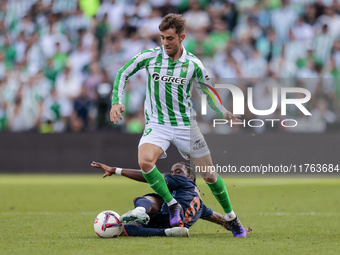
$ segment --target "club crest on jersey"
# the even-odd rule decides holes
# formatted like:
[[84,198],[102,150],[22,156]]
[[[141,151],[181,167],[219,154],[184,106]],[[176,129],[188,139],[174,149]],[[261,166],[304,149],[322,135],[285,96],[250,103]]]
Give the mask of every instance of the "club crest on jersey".
[[157,81],[161,80],[161,81],[170,83],[179,84],[185,85],[187,83],[187,79],[183,78],[177,77],[167,75],[159,76],[161,75],[157,73],[153,73],[152,75],[152,79],[155,81]]
[[161,67],[161,63],[160,62],[156,62],[155,65],[159,67],[160,65]]
[[185,66],[184,66],[181,68],[182,72],[186,72],[187,71],[187,67]]
[[168,70],[167,73],[168,74],[172,74],[172,70]]

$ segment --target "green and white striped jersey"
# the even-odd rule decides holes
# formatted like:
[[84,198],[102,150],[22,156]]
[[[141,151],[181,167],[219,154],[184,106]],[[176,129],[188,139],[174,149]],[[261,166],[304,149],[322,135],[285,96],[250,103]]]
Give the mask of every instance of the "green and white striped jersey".
[[200,83],[210,84],[207,73],[200,60],[190,53],[187,53],[184,47],[182,56],[174,62],[165,52],[162,46],[152,49],[143,51],[135,56],[119,70],[114,83],[112,104],[122,104],[123,92],[128,78],[141,69],[145,68],[147,72],[147,92],[144,106],[145,116],[147,123],[156,123],[164,125],[178,126],[185,127],[197,122],[195,120],[196,112],[192,107],[191,96],[193,86],[196,86],[201,94],[203,93],[207,95],[207,101],[209,105],[218,115],[221,119],[227,110],[221,105],[216,95],[210,92],[206,86]]

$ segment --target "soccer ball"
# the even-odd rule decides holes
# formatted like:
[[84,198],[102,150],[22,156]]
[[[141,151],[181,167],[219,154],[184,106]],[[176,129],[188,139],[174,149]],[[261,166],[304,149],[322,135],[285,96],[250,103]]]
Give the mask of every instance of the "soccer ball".
[[96,233],[99,237],[106,238],[115,238],[120,235],[123,230],[123,228],[122,224],[119,219],[120,215],[117,213],[113,211],[108,210],[100,213],[96,218],[94,222],[94,229]]

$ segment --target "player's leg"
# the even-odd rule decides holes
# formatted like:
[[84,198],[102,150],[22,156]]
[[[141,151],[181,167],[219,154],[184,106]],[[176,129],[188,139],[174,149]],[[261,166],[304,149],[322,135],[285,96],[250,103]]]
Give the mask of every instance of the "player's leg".
[[144,224],[148,224],[150,217],[151,216],[161,211],[161,207],[164,201],[158,194],[148,194],[141,197],[137,197],[133,200],[134,204],[134,209],[122,215],[121,214],[120,221],[123,223],[128,224],[134,222],[138,222]]
[[157,194],[147,194],[142,197],[138,197],[134,199],[134,205],[136,209],[141,209],[141,210],[145,209],[146,213],[151,216],[161,211],[161,208],[164,202],[164,200]]
[[208,185],[215,197],[218,201],[222,207],[226,214],[226,218],[232,225],[235,220],[237,222],[237,226],[235,225],[233,232],[234,236],[245,236],[246,232],[245,231],[232,209],[231,203],[229,197],[224,180],[214,171],[211,171],[213,166],[212,160],[210,155],[210,151],[206,143],[204,138],[197,125],[193,125],[190,129],[178,131],[175,135],[174,143],[183,157],[187,159],[189,157],[192,162],[195,166],[208,171],[200,171],[202,176]]
[[121,235],[122,236],[126,236],[147,237],[159,236],[178,237],[188,237],[190,236],[189,231],[189,229],[184,227],[164,228],[147,228],[147,226],[140,225],[136,224],[124,224],[123,226],[124,230]]
[[138,153],[138,159],[139,165],[143,172],[144,177],[155,192],[162,197],[169,207],[170,215],[170,220],[171,226],[182,226],[183,224],[180,216],[183,212],[181,207],[173,197],[170,192],[167,186],[163,175],[160,173],[155,164],[158,158],[163,154],[164,150],[160,147],[156,145],[149,143],[144,143],[139,146]]
[[164,178],[157,168],[155,164],[157,160],[163,153],[162,148],[153,144],[148,143],[144,143],[139,147],[138,152],[138,161],[139,165],[143,172],[144,177],[150,185],[153,190],[163,198],[166,203],[172,202],[173,198],[167,186]]
[[[181,237],[186,237],[190,236],[189,233],[189,229],[184,227],[171,227],[170,224],[169,215],[163,213],[161,209],[162,207],[160,203],[164,201],[162,199],[158,199],[160,196],[151,194],[153,196],[147,196],[148,199],[154,203],[156,203],[156,207],[152,208],[150,211],[151,214],[154,209],[155,215],[152,216],[150,221],[148,225],[138,223],[134,222],[132,225],[128,224],[124,224],[124,230],[122,235],[129,236],[145,236],[143,237],[152,236],[158,236]],[[147,204],[142,205],[142,201],[140,198],[139,202],[135,200],[135,204],[146,208],[144,209],[149,209]]]
[[225,183],[223,179],[215,171],[211,171],[213,166],[211,156],[210,154],[203,157],[199,158],[190,157],[193,164],[199,169],[203,169],[206,171],[200,171],[201,176],[205,181],[220,204],[226,214],[227,219],[231,220],[237,217],[234,214]]
[[[184,129],[176,132],[174,141],[173,142],[178,149],[181,155],[185,158],[191,160],[194,165],[200,169],[211,169],[210,166],[213,166],[212,160],[210,155],[210,151],[207,145],[203,136],[198,127],[195,125],[188,129]],[[222,178],[214,171],[200,171],[201,175],[209,186],[218,201],[221,205],[230,220],[231,220],[237,216],[232,212],[232,208],[226,187],[226,186]]]
[[232,208],[225,182],[221,177],[221,176],[217,174],[213,166],[211,156],[210,154],[199,158],[190,158],[193,163],[196,167],[201,167],[198,169],[203,169],[206,171],[200,171],[201,175],[211,190],[215,197],[222,207],[225,213],[225,217],[235,237],[246,237],[246,231],[237,217]]

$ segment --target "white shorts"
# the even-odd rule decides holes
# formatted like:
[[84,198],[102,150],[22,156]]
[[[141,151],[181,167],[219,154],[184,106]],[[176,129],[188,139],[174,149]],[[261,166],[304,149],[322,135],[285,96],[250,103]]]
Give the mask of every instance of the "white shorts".
[[197,125],[189,128],[185,128],[168,126],[152,123],[148,123],[145,127],[144,133],[139,143],[138,147],[145,143],[149,143],[158,146],[163,150],[163,154],[158,158],[162,159],[167,157],[166,151],[169,147],[171,143],[175,145],[180,153],[184,159],[189,160],[189,156],[193,158],[200,158],[210,154],[210,151],[206,143],[204,138]]

